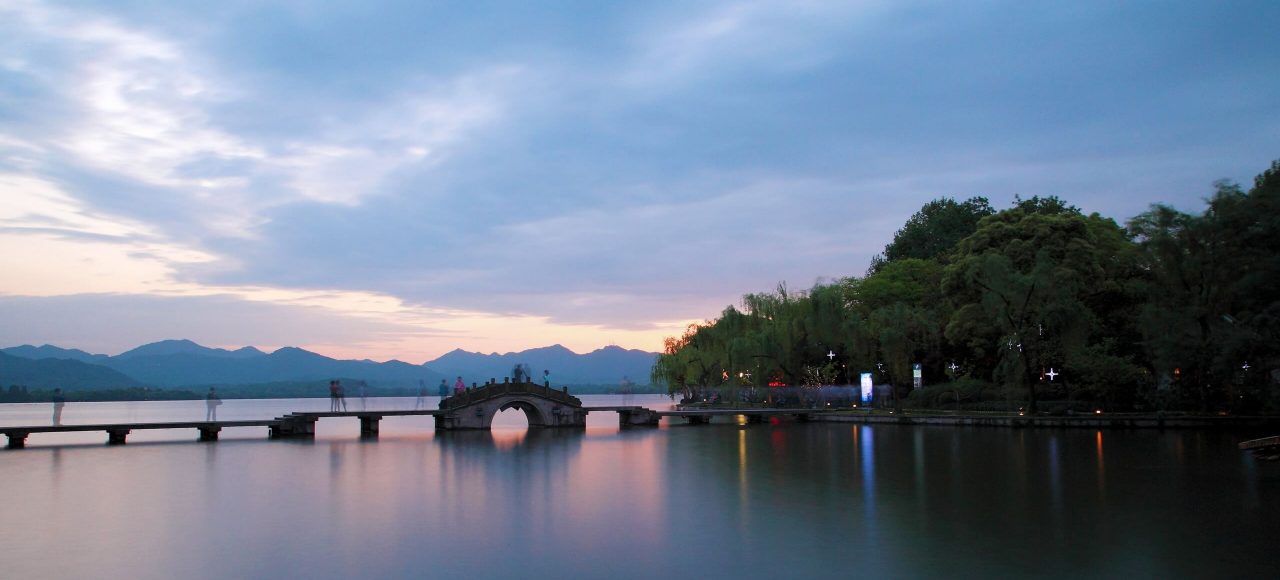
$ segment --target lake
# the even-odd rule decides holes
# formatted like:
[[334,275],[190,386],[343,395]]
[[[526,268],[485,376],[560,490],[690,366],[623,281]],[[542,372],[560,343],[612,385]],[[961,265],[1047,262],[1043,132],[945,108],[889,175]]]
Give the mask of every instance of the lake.
[[[1046,430],[775,422],[741,425],[734,421],[619,431],[614,413],[592,413],[586,431],[530,430],[515,410],[499,414],[493,432],[434,433],[432,417],[386,418],[378,440],[359,440],[356,418],[321,419],[315,441],[267,440],[265,427],[225,429],[217,443],[197,443],[195,430],[134,432],[125,446],[105,446],[105,433],[32,434],[26,450],[0,451],[0,488],[6,496],[0,515],[0,576],[7,578],[221,578],[458,577],[473,578],[812,577],[1141,577],[1162,578],[1275,577],[1280,560],[1280,465],[1258,461],[1234,447],[1243,434],[1201,431]],[[203,401],[69,403],[63,423],[201,420]],[[220,420],[268,418],[294,411],[329,409],[326,399],[230,400],[218,410]],[[0,405],[0,425],[49,423],[50,405]],[[413,398],[368,399],[369,409],[413,408]],[[667,409],[669,398],[635,395],[627,403]],[[622,396],[581,396],[587,406],[623,404]]]

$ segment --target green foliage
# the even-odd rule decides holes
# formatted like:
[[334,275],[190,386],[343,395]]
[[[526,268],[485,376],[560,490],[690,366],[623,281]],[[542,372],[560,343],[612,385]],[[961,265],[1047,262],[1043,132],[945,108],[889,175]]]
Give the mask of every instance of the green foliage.
[[[995,213],[982,197],[959,202],[944,197],[924,205],[895,236],[864,278],[852,277],[797,293],[780,284],[775,292],[744,295],[741,307],[728,307],[717,320],[691,325],[681,337],[668,339],[653,372],[653,382],[691,399],[699,389],[764,385],[774,381],[790,385],[852,382],[860,372],[875,371],[876,383],[894,385],[894,406],[955,406],[971,410],[1039,410],[1044,398],[1048,410],[1104,408],[1110,410],[1195,408],[1241,412],[1280,410],[1276,384],[1280,369],[1280,167],[1279,161],[1257,178],[1249,192],[1221,183],[1202,215],[1186,214],[1158,204],[1123,227],[1097,214],[1088,215],[1057,197],[1017,198],[1011,208]],[[912,390],[912,364],[922,364],[926,388]]]
[[883,255],[873,258],[870,273],[877,273],[884,264],[906,259],[939,260],[951,251],[959,241],[973,233],[981,219],[994,213],[986,197],[975,197],[963,202],[957,202],[953,199],[943,197],[927,203],[907,221],[903,228],[896,233],[892,242],[886,245]]
[[1275,249],[1280,248],[1280,161],[1256,178],[1254,187],[1246,193],[1236,185],[1220,182],[1203,215],[1187,214],[1159,204],[1129,222],[1129,227],[1139,244],[1144,267],[1152,274],[1145,291],[1149,299],[1141,310],[1140,324],[1152,371],[1159,377],[1171,377],[1177,371],[1174,388],[1179,390],[1201,410],[1224,409],[1237,410],[1268,405],[1274,397],[1275,371],[1280,365],[1280,257]]
[[1036,387],[1043,369],[1078,364],[1077,359],[1102,356],[1125,360],[1125,352],[1100,352],[1089,345],[1118,344],[1106,339],[1133,334],[1128,321],[1115,315],[1137,299],[1126,290],[1134,287],[1138,271],[1135,249],[1123,230],[1112,221],[1094,214],[1089,216],[1055,198],[1031,198],[984,220],[978,230],[960,243],[944,278],[944,290],[957,308],[946,331],[947,338],[988,355],[984,361],[971,361],[995,378],[1027,389],[1030,411],[1036,411]]

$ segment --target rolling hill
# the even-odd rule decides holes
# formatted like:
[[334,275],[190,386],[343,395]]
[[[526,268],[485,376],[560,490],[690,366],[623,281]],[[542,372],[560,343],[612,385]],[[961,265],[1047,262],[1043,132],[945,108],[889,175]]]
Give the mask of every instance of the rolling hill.
[[617,384],[625,378],[646,385],[656,354],[610,346],[581,355],[559,345],[502,354],[484,354],[455,350],[420,366],[400,361],[338,360],[296,347],[284,347],[268,354],[252,346],[233,350],[205,347],[189,340],[167,340],[146,344],[112,357],[44,344],[38,347],[29,345],[0,349],[7,362],[0,364],[0,380],[6,384],[26,384],[34,389],[53,384],[69,389],[114,388],[125,386],[148,386],[172,388],[206,385],[248,385],[326,380],[339,377],[366,381],[374,387],[413,388],[421,381],[433,386],[446,378],[451,385],[455,376],[462,376],[467,383],[482,383],[491,378],[499,381],[511,375],[515,364],[527,364],[537,378],[545,368],[551,371],[554,385]]

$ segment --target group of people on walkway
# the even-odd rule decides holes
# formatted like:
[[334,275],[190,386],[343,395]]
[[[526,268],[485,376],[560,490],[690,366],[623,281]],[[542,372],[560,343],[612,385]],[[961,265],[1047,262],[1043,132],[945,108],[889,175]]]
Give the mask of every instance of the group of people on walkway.
[[329,392],[331,404],[330,412],[347,411],[344,389],[339,380],[331,380],[329,384]]
[[[428,389],[424,381],[420,379],[419,384],[420,386],[414,408],[415,410],[427,408]],[[447,379],[441,379],[440,383],[437,388],[437,393],[440,398],[446,398],[449,394],[449,387],[447,383]]]
[[[344,388],[339,380],[330,380],[329,384],[330,412],[347,411]],[[67,400],[61,388],[55,388],[52,395],[53,410],[52,415],[52,425],[57,426],[62,425],[62,416]],[[217,407],[223,404],[214,387],[210,387],[205,397],[206,407],[205,421],[217,421]],[[426,409],[428,392],[425,381],[421,381],[414,409]],[[449,387],[446,379],[441,379],[437,389],[437,395],[441,398],[449,397]],[[452,393],[456,395],[466,392],[467,387],[461,376],[457,376]],[[359,388],[362,408],[366,408],[367,386],[362,380]],[[545,387],[550,387],[550,372],[544,369],[542,378]]]

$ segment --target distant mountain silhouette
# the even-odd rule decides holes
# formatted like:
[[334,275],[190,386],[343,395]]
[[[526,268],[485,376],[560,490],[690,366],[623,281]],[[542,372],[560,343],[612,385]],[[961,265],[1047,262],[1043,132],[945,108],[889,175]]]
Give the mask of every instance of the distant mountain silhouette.
[[3,353],[28,359],[67,359],[90,363],[100,363],[108,359],[108,355],[98,354],[92,354],[79,349],[66,349],[46,344],[38,347],[27,345],[0,349]]
[[205,347],[189,340],[167,340],[143,345],[111,358],[118,360],[140,357],[176,355],[194,355],[225,358],[252,358],[266,355],[267,354],[251,346],[232,351],[226,349]]
[[35,359],[16,356],[0,352],[0,385],[22,385],[32,389],[51,389],[60,387],[67,391],[133,387],[141,386],[137,380],[109,368],[76,360],[63,358],[45,358]]
[[503,378],[512,376],[512,369],[517,364],[527,364],[536,380],[540,380],[543,370],[550,370],[553,384],[617,384],[625,377],[638,384],[648,384],[650,372],[657,355],[654,353],[611,346],[580,355],[561,345],[557,345],[504,354],[482,354],[457,349],[424,364],[429,368],[450,377],[462,376],[467,383],[482,383],[491,378],[501,382]]
[[259,351],[211,349],[186,341],[167,341],[143,346],[108,360],[105,365],[146,383],[170,387],[213,384],[248,384],[293,381],[318,380],[339,377],[355,378],[383,386],[414,386],[421,380],[436,383],[443,377],[426,368],[398,361],[379,363],[369,361],[337,360],[295,347],[285,347],[267,355]]
[[[343,378],[368,381],[374,387],[415,387],[421,380],[433,387],[446,377],[451,385],[455,376],[462,376],[468,384],[511,376],[514,364],[527,364],[537,379],[545,368],[551,371],[554,385],[617,384],[625,377],[639,384],[647,384],[656,354],[610,346],[581,356],[560,345],[503,354],[484,354],[455,350],[421,366],[400,361],[338,360],[296,347],[283,347],[269,354],[250,346],[235,350],[205,347],[189,340],[166,340],[140,346],[114,357],[48,345],[11,347],[0,351],[19,361],[9,363],[16,374],[6,373],[0,366],[0,381],[5,384],[52,385],[56,383],[65,388],[103,388],[144,385],[173,388],[203,385],[243,385]],[[49,372],[43,379],[35,376],[39,368]],[[36,367],[22,362],[42,363]],[[27,377],[19,382],[15,377]]]

